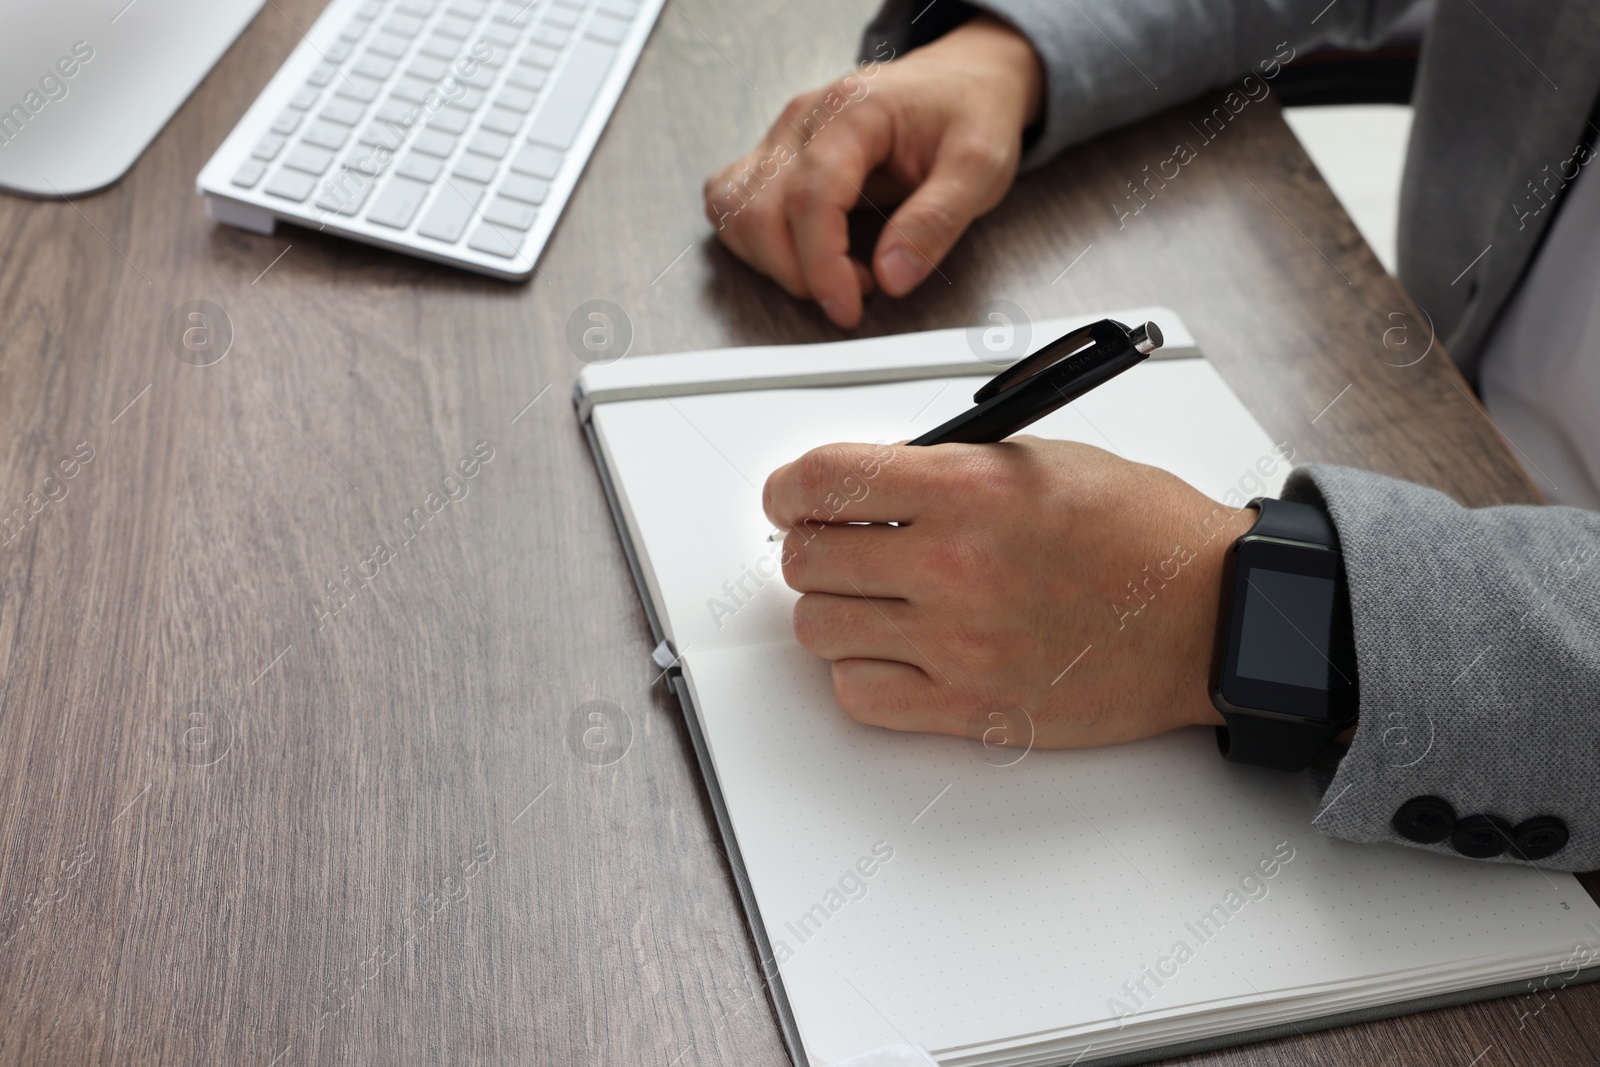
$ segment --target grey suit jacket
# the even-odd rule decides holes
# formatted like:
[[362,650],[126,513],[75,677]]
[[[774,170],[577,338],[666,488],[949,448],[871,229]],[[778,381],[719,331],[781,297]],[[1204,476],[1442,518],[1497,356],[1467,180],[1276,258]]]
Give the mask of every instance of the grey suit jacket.
[[[1543,815],[1560,818],[1571,834],[1567,845],[1540,864],[1573,871],[1600,868],[1600,514],[1570,508],[1506,507],[1468,510],[1435,491],[1365,472],[1312,465],[1295,471],[1284,495],[1323,503],[1339,531],[1350,588],[1358,658],[1361,720],[1349,752],[1314,776],[1322,793],[1316,828],[1351,840],[1411,844],[1392,825],[1399,807],[1416,797],[1448,800],[1458,816],[1494,815],[1514,826]],[[1592,155],[1574,150],[1600,137],[1589,121],[1600,91],[1600,4],[1592,0],[1439,0],[1426,40],[1414,100],[1416,111],[1402,192],[1399,241],[1400,278],[1470,377],[1485,335],[1521,279],[1559,205],[1559,192]],[[1252,74],[1268,85],[1286,55],[1326,41],[1357,46],[1375,41],[1412,6],[1410,0],[983,0],[975,5],[1011,22],[1031,40],[1047,71],[1048,110],[1023,162],[1035,167],[1073,143]],[[972,9],[954,0],[889,0],[865,32],[864,58],[886,42],[900,54],[947,31]],[[1453,854],[1449,841],[1420,847]]]

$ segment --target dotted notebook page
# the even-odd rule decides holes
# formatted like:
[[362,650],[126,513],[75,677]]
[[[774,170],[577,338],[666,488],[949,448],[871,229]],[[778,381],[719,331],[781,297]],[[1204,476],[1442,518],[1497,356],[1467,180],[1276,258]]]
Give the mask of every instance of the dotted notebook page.
[[789,643],[689,652],[686,671],[737,838],[787,992],[814,1063],[824,1063],[908,1039],[953,1060],[1025,1035],[1110,1046],[1153,1047],[1191,1032],[1236,1030],[1279,1009],[1298,1019],[1327,1014],[1330,1004],[1390,1001],[1537,972],[1592,937],[1600,911],[1569,875],[1467,861],[1387,845],[1357,845],[1322,836],[1309,827],[1317,802],[1306,777],[1230,765],[1218,758],[1210,730],[1188,730],[1138,744],[1075,753],[1031,751],[1012,766],[972,741],[885,731],[852,723],[833,702],[827,664]]

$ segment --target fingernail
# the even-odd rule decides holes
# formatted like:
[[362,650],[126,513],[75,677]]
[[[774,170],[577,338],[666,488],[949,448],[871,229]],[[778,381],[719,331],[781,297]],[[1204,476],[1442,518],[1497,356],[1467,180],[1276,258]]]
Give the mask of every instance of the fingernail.
[[828,298],[820,301],[820,306],[829,319],[836,324],[843,325],[844,311],[842,304],[834,299]]
[[886,254],[881,263],[881,271],[885,288],[891,295],[900,296],[908,292],[920,282],[923,276],[923,267],[918,257],[905,248],[896,248]]

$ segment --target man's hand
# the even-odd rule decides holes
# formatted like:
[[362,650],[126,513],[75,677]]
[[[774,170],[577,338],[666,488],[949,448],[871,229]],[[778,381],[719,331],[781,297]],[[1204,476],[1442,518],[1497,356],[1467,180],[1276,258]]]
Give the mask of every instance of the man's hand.
[[1129,462],[1091,446],[1019,436],[1000,444],[909,446],[834,445],[814,450],[770,475],[763,495],[767,516],[787,533],[783,556],[784,579],[803,595],[795,607],[795,632],[802,646],[831,662],[836,699],[852,719],[895,729],[979,736],[993,713],[1026,712],[1038,747],[1085,747],[1146,738],[1186,724],[1223,723],[1209,702],[1208,683],[1225,551],[1254,521],[1255,511],[1221,506],[1165,471]]
[[[834,323],[849,328],[861,319],[863,295],[877,282],[890,296],[904,295],[926,279],[974,218],[996,207],[1012,183],[1019,163],[1023,130],[1039,115],[1044,73],[1035,52],[1019,33],[991,17],[982,16],[904,57],[878,68],[871,78],[858,71],[792,100],[758,147],[705,182],[706,212],[722,241],[742,260],[772,277],[794,297],[815,299]],[[849,256],[846,216],[862,196],[870,174],[879,168],[911,194],[891,217],[878,242],[871,270]]]

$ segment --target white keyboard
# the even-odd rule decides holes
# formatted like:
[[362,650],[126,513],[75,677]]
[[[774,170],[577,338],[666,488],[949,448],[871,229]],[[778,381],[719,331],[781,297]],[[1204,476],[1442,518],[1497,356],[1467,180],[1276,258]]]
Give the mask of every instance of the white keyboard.
[[200,174],[196,182],[211,218],[257,232],[272,233],[279,218],[508,280],[528,278],[625,84],[665,0],[333,0]]

